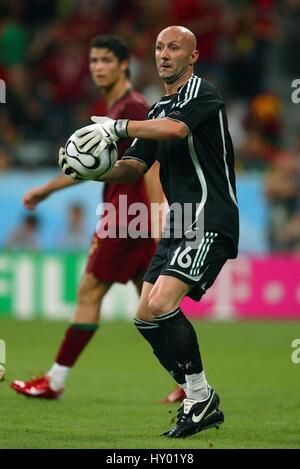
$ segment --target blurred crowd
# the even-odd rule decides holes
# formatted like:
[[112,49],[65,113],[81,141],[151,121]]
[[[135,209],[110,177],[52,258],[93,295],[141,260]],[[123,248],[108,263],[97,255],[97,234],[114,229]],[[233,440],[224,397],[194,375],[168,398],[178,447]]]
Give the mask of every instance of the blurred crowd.
[[[270,246],[276,250],[300,250],[300,117],[296,104],[291,103],[291,81],[300,77],[300,0],[149,0],[0,0],[0,78],[6,82],[6,104],[0,104],[0,172],[13,167],[33,168],[56,165],[57,149],[76,128],[87,124],[91,114],[105,115],[105,104],[91,82],[88,69],[88,46],[92,37],[103,33],[118,34],[127,40],[131,51],[131,76],[134,86],[147,97],[150,104],[158,100],[163,91],[154,66],[154,45],[157,32],[171,24],[180,24],[189,28],[196,34],[200,56],[195,72],[217,85],[226,102],[230,128],[235,146],[238,172],[259,172],[265,175],[265,193],[270,205]],[[287,227],[282,233],[282,223]]]
[[[65,251],[78,251],[87,249],[90,244],[90,234],[87,229],[85,208],[79,203],[74,203],[66,207],[66,222],[62,227],[58,227],[55,237],[55,241],[50,248],[57,250]],[[24,216],[16,227],[12,231],[8,233],[7,239],[3,247],[9,251],[17,251],[28,250],[36,252],[44,248],[40,227],[40,219],[36,214],[31,213]]]

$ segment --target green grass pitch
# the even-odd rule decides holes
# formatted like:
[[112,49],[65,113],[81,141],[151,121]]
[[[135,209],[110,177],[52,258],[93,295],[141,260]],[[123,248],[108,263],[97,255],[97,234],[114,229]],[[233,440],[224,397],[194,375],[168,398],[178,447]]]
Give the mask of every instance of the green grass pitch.
[[183,440],[168,440],[158,434],[171,426],[171,421],[176,415],[177,404],[165,405],[157,403],[173,386],[173,382],[158,364],[149,347],[141,338],[131,323],[121,322],[103,322],[97,334],[78,362],[71,375],[63,398],[58,401],[47,401],[26,398],[13,392],[9,386],[11,379],[26,378],[42,370],[46,371],[51,364],[64,331],[67,324],[42,321],[21,322],[16,320],[1,318],[0,323],[0,338],[5,340],[7,349],[6,380],[0,384],[0,413],[1,429],[0,448],[107,448],[111,449],[134,448],[196,449],[201,448],[300,448],[300,366],[292,363],[292,340],[300,336],[299,323],[287,322],[237,322],[229,323],[195,322],[208,380],[221,395],[221,406],[225,415],[225,423],[218,429],[210,429]]

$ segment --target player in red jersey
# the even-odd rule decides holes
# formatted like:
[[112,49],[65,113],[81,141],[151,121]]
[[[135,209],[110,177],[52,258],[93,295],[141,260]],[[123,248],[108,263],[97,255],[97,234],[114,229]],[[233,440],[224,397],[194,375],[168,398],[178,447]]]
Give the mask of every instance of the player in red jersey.
[[[56,399],[62,394],[70,371],[79,356],[94,334],[98,326],[100,309],[103,298],[114,282],[125,283],[132,279],[140,295],[143,276],[156,248],[156,242],[150,237],[137,239],[125,238],[107,238],[101,239],[95,234],[93,238],[85,272],[79,285],[77,306],[71,323],[66,332],[53,365],[45,375],[28,381],[15,380],[12,384],[12,388],[16,391],[27,396],[51,399]],[[91,41],[89,58],[91,75],[95,84],[103,91],[108,106],[107,115],[114,119],[121,119],[126,117],[135,120],[142,120],[146,118],[149,106],[143,96],[132,89],[129,79],[129,54],[126,44],[119,38],[115,36],[97,36]],[[104,201],[112,203],[116,210],[118,221],[119,201],[119,195],[127,195],[127,206],[135,202],[145,203],[149,208],[149,200],[144,177],[133,184],[117,184],[113,183],[105,184],[103,197]],[[69,177],[63,175],[57,177],[41,187],[34,188],[24,195],[24,204],[27,209],[32,210],[43,200],[53,193],[77,183]],[[118,141],[118,154],[121,159],[125,150],[131,145],[132,141],[128,139]],[[156,193],[155,199],[162,196],[161,189],[153,185],[153,180],[159,179],[150,175],[147,182],[152,184],[149,192]],[[184,398],[183,390],[179,388],[179,397]],[[111,259],[118,259],[118,263],[113,263]],[[123,227],[119,225],[119,231]],[[169,402],[168,398],[164,401]]]

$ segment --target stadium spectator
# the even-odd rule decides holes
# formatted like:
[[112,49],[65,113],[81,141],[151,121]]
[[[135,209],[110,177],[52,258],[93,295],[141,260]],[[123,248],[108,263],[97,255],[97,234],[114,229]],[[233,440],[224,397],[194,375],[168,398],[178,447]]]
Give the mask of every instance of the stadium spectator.
[[6,244],[7,249],[14,250],[31,250],[35,251],[39,249],[40,244],[38,228],[39,228],[39,222],[38,218],[34,215],[26,215],[19,226],[9,234]]
[[219,3],[215,0],[188,0],[184,1],[178,0],[170,2],[170,10],[171,20],[173,24],[183,24],[194,32],[197,40],[197,47],[199,51],[199,55],[201,62],[195,65],[195,70],[197,74],[215,82],[222,77],[222,71],[220,65],[220,58],[221,42],[223,38],[221,9]]
[[226,26],[228,39],[227,44],[229,46],[226,52],[226,70],[228,78],[230,93],[239,98],[250,98],[262,92],[266,86],[266,79],[268,75],[265,73],[267,63],[272,46],[278,35],[277,29],[274,19],[274,2],[246,2],[237,8],[233,7]]
[[275,146],[280,144],[281,131],[282,127],[281,106],[279,98],[273,94],[269,93],[265,93],[255,96],[249,103],[248,112],[244,123],[246,130],[255,130],[261,134],[268,144]]
[[46,114],[47,103],[43,102],[42,98],[35,91],[31,76],[27,68],[23,66],[14,66],[9,69],[8,74],[8,79],[7,102],[10,104],[8,108],[11,121],[18,130],[19,132],[20,138],[29,140],[32,139],[47,139],[47,122],[43,115]]
[[297,204],[297,209],[293,215],[283,227],[281,232],[279,235],[280,245],[284,247],[286,253],[287,252],[294,253],[300,255],[300,206]]
[[9,68],[12,66],[25,64],[27,52],[27,40],[28,32],[22,22],[21,12],[18,7],[21,2],[11,2],[11,5],[7,4],[10,2],[3,2],[0,6],[0,62],[5,68]]
[[85,46],[87,46],[91,38],[97,34],[105,34],[112,30],[112,24],[111,7],[107,1],[101,0],[76,0],[73,7],[65,21],[64,26],[65,31],[68,36],[71,37]]
[[[193,29],[198,37],[201,60],[199,75],[212,77],[212,82],[222,84],[222,94],[229,95],[233,102],[245,98],[245,103],[259,92],[265,92],[268,88],[269,70],[274,70],[279,39],[283,50],[281,62],[293,77],[297,76],[297,46],[298,2],[289,2],[285,5],[279,5],[273,0],[259,0],[234,6],[230,3],[202,0],[173,1],[147,0],[110,1],[100,0],[77,0],[73,2],[54,1],[22,0],[22,2],[2,2],[0,6],[0,77],[6,81],[10,68],[24,66],[29,74],[31,85],[26,101],[26,107],[33,109],[40,105],[44,111],[35,122],[37,128],[32,129],[32,115],[28,117],[28,126],[35,132],[33,138],[38,140],[38,144],[27,143],[28,135],[24,126],[18,127],[11,119],[10,107],[15,101],[7,100],[7,106],[0,106],[0,141],[8,143],[17,157],[14,164],[32,167],[28,154],[35,152],[36,165],[42,162],[52,167],[54,159],[50,156],[54,145],[60,145],[71,129],[84,124],[76,119],[76,107],[94,103],[87,77],[83,50],[92,34],[114,31],[126,38],[132,49],[132,83],[153,103],[159,92],[159,87],[154,75],[153,63],[150,59],[153,41],[158,31],[171,22],[180,22]],[[286,81],[280,84],[279,77],[276,85],[286,87]],[[293,125],[298,117],[297,113],[291,118]],[[279,74],[272,73],[272,80]],[[286,96],[286,90],[280,94]],[[21,109],[23,117],[24,105]]]
[[69,250],[74,250],[87,249],[90,240],[86,229],[84,217],[84,207],[78,204],[74,204],[69,207],[68,214],[68,223],[65,230],[59,236],[58,245],[60,249]]
[[[139,121],[126,118],[115,120],[108,117],[91,117],[94,124],[76,131],[77,144],[84,153],[99,143],[99,149],[119,139],[135,138],[134,144],[126,150],[123,160],[100,180],[112,182],[135,182],[158,160],[160,164],[160,178],[170,207],[191,203],[193,208],[188,223],[170,209],[168,228],[161,240],[145,275],[142,293],[135,320],[136,328],[150,344],[154,353],[162,365],[186,390],[187,397],[183,402],[175,426],[163,435],[172,438],[185,437],[211,426],[219,426],[225,418],[219,407],[220,398],[208,384],[204,372],[195,330],[180,308],[180,302],[187,295],[198,301],[214,281],[228,258],[236,258],[239,232],[238,210],[236,198],[233,149],[223,102],[214,86],[193,74],[193,68],[199,54],[196,48],[196,38],[189,29],[178,26],[171,26],[161,31],[157,37],[155,52],[158,74],[164,83],[166,95],[150,109],[147,120]],[[66,156],[59,161],[63,171],[76,177],[72,161]]]
[[0,172],[3,172],[8,170],[11,169],[12,162],[11,155],[9,151],[6,147],[0,145]]
[[292,78],[299,77],[300,75],[300,37],[299,33],[300,23],[300,4],[299,0],[289,0],[282,5],[281,31],[282,35],[281,40],[281,63],[285,73]]
[[269,234],[270,247],[272,251],[283,252],[291,252],[300,253],[300,133],[296,134],[295,142],[290,152],[282,152],[278,154],[274,167],[267,173],[266,180],[266,194],[269,200],[270,207]]
[[244,133],[243,140],[239,142],[239,139],[236,140],[237,148],[237,156],[244,169],[249,170],[265,170],[272,162],[276,156],[279,147],[281,143],[282,129],[281,104],[278,97],[269,93],[265,93],[254,97],[249,103],[244,117],[242,122]]
[[294,153],[290,151],[279,151],[273,165],[268,169],[265,179],[265,190],[266,196],[269,202],[269,214],[268,233],[269,243],[271,251],[286,252],[293,250],[295,242],[297,244],[299,240],[299,236],[295,236],[297,232],[297,217],[292,221],[297,214],[298,202],[297,171],[297,165]]

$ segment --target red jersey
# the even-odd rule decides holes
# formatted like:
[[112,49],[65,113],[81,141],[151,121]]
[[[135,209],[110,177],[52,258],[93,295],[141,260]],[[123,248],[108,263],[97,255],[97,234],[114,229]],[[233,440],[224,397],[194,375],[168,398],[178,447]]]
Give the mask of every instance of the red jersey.
[[[145,98],[139,93],[133,90],[130,90],[112,105],[112,106],[107,112],[107,116],[113,119],[117,119],[144,120],[147,118],[148,108],[148,104]],[[146,189],[145,181],[142,176],[136,183],[127,184],[113,183],[106,183],[104,188],[103,201],[112,203],[115,206],[117,214],[119,209],[119,195],[127,195],[127,206],[136,202],[141,202],[145,204],[149,207],[149,200]],[[122,139],[117,142],[118,152],[118,158],[121,159],[125,150],[132,144],[132,139]],[[118,216],[116,220],[120,220]]]
[[[137,278],[146,271],[148,265],[156,249],[156,242],[151,238],[146,238],[132,239],[131,237],[123,238],[121,237],[100,239],[97,234],[101,233],[101,228],[104,228],[100,220],[99,228],[93,239],[88,260],[86,271],[102,282],[113,283],[115,282],[126,283]],[[127,196],[127,210],[131,203],[141,202],[147,205],[148,209],[148,233],[150,230],[150,215],[149,204],[144,177],[141,177],[136,183],[130,184],[106,183],[104,189],[104,202],[113,204],[116,210],[117,217],[115,226],[122,227],[127,224],[119,220],[119,214],[120,210],[119,203],[119,196],[123,195]],[[114,119],[126,118],[134,120],[143,120],[147,117],[148,107],[147,103],[143,96],[134,91],[130,91],[113,104],[113,105],[106,114],[110,117]],[[122,158],[123,153],[132,143],[131,139],[121,140],[117,142],[119,159]],[[127,223],[131,220],[133,216],[128,216]]]

